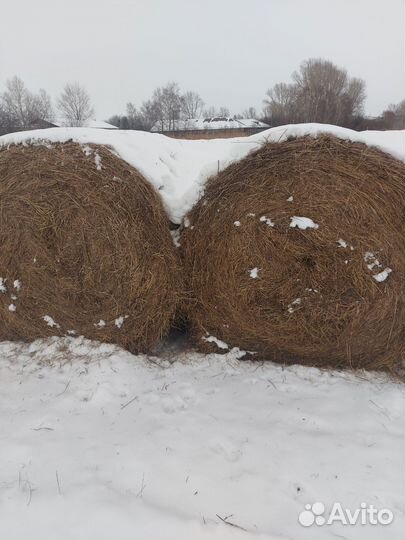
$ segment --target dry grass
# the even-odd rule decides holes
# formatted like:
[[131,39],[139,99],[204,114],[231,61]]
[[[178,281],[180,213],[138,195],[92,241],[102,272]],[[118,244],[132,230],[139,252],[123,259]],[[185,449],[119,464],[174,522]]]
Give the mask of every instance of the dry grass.
[[[240,348],[258,353],[256,357],[289,363],[296,362],[317,366],[331,366],[335,368],[363,368],[398,372],[402,367],[404,348],[404,231],[405,165],[382,152],[359,143],[352,143],[327,136],[316,138],[303,138],[276,144],[268,144],[209,180],[203,197],[188,216],[191,226],[184,230],[181,243],[190,297],[184,310],[200,350],[210,350],[215,346],[200,339],[208,334]],[[291,216],[310,217],[320,227],[303,230],[290,227]],[[387,267],[393,269],[385,281],[379,282],[372,277]],[[251,278],[250,270],[257,269],[257,278]],[[264,220],[263,216],[272,220],[274,227]],[[347,247],[339,245],[339,240],[345,240]],[[370,269],[373,260],[380,262]]]
[[172,322],[182,288],[177,255],[169,233],[169,224],[159,196],[137,171],[103,147],[89,145],[86,152],[79,144],[67,143],[51,146],[16,146],[0,149],[0,276],[3,280],[3,290],[0,294],[0,339],[23,340],[72,333],[101,341],[117,343],[133,351],[146,351],[164,335]]

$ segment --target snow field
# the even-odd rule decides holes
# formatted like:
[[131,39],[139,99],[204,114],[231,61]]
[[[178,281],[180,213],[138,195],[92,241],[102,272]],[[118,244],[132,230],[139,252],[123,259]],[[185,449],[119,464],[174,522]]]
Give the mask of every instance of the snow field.
[[[179,352],[173,359],[135,356],[114,346],[68,337],[36,341],[32,344],[0,343],[0,463],[0,537],[12,540],[27,538],[46,540],[135,539],[172,540],[227,539],[310,540],[342,538],[376,540],[402,540],[405,528],[404,471],[405,387],[376,374],[357,375],[328,372],[297,366],[286,368],[269,363],[240,362],[237,349],[222,355]],[[337,501],[352,509],[364,502],[393,510],[396,520],[389,526],[332,526],[303,528],[297,519],[306,504],[319,501],[328,506]]]

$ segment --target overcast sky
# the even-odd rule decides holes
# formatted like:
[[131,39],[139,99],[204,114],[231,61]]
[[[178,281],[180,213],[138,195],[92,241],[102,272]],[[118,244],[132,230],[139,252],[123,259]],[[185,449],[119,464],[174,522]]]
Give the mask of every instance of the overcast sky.
[[67,81],[80,81],[91,94],[98,119],[105,119],[115,113],[124,113],[127,101],[132,101],[138,106],[151,95],[154,88],[171,80],[179,83],[182,89],[198,91],[207,105],[226,106],[235,114],[251,106],[260,109],[266,89],[281,81],[289,81],[291,73],[298,68],[301,61],[311,57],[324,57],[347,69],[350,75],[363,78],[367,85],[366,112],[377,116],[388,104],[398,102],[405,98],[404,36],[405,30],[405,0],[17,0],[0,0],[0,92],[4,89],[6,79],[18,74],[32,91],[43,87],[55,98]]

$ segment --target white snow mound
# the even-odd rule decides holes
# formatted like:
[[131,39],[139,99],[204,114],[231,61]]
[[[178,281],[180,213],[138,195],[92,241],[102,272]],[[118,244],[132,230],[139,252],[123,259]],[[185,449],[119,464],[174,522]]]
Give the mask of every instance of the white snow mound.
[[137,169],[159,190],[171,220],[176,223],[180,223],[185,214],[192,208],[203,192],[204,184],[208,178],[234,161],[241,159],[265,142],[282,142],[288,138],[309,135],[315,137],[324,133],[332,134],[342,139],[361,142],[377,147],[399,159],[405,159],[405,131],[372,131],[358,132],[343,128],[324,124],[297,124],[272,128],[252,136],[226,139],[198,140],[178,140],[158,134],[137,131],[107,130],[84,128],[54,128],[14,133],[0,137],[0,146],[6,146],[17,143],[47,144],[72,140],[84,145],[91,143],[109,146],[119,156]]

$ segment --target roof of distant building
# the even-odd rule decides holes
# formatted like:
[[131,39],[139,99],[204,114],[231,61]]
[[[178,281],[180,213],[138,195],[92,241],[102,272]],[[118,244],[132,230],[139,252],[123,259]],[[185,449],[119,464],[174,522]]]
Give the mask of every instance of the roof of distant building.
[[[83,127],[89,128],[108,129],[119,129],[115,126],[109,123],[104,121],[94,120],[88,120]],[[65,126],[65,122],[61,119],[56,119],[50,122],[50,123],[57,127],[63,127]]]
[[238,118],[216,117],[211,118],[201,118],[182,120],[175,120],[170,123],[168,122],[156,122],[151,131],[157,132],[164,131],[178,131],[220,129],[235,129],[258,128],[270,128],[268,124],[252,118]]

